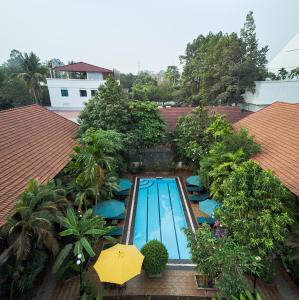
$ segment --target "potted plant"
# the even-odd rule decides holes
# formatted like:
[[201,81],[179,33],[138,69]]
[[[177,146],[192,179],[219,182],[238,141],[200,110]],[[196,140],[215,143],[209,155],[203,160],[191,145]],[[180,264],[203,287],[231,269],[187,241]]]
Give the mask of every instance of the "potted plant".
[[160,241],[156,240],[151,240],[142,247],[141,252],[144,256],[143,267],[144,271],[148,274],[149,277],[154,278],[161,277],[161,274],[164,270],[166,266],[168,259],[168,252],[166,248]]

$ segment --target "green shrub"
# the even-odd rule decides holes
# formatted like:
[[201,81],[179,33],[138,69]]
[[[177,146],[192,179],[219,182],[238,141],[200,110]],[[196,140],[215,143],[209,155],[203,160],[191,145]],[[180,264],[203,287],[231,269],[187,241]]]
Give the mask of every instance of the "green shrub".
[[160,241],[156,240],[151,240],[142,247],[141,252],[144,256],[143,269],[144,269],[146,273],[153,274],[159,274],[165,269],[167,261],[168,261],[168,252],[166,248]]

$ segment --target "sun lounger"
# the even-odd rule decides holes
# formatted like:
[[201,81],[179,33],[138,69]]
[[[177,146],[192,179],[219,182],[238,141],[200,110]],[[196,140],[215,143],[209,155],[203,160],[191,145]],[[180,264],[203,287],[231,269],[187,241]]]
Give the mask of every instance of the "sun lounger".
[[121,236],[123,233],[123,227],[117,226],[119,227],[115,227],[108,233],[107,234],[107,235],[117,237],[117,236]]
[[205,224],[213,225],[215,223],[215,219],[210,217],[199,217],[197,218],[198,224],[202,224],[207,223]]
[[113,220],[124,220],[125,218],[125,213],[122,214],[118,216],[113,218]]
[[189,200],[192,202],[196,202],[203,201],[209,198],[209,194],[207,193],[203,194],[199,194],[189,195]]
[[192,192],[190,193],[196,192],[200,192],[202,189],[202,187],[194,186],[187,186],[187,192]]
[[128,196],[129,194],[129,190],[124,190],[122,191],[114,191],[113,193],[117,196]]

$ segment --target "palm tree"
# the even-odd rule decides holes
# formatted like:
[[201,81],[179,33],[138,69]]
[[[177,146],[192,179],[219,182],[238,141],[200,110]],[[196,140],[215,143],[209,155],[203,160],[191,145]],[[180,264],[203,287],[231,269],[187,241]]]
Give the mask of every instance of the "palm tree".
[[277,76],[279,80],[285,80],[287,78],[288,74],[287,70],[284,68],[282,68],[278,70],[278,72]]
[[23,57],[22,55],[22,60],[21,64],[23,71],[23,72],[19,74],[19,77],[23,78],[27,85],[31,94],[34,98],[36,103],[39,103],[39,99],[41,95],[41,89],[40,82],[46,82],[45,77],[43,74],[43,69],[39,59],[32,51],[29,55],[26,52]]
[[69,204],[60,190],[53,189],[54,185],[53,183],[43,186],[39,184],[38,180],[30,179],[27,189],[21,196],[16,205],[16,212],[15,216],[9,219],[3,228],[4,235],[8,237],[8,247],[0,256],[0,265],[6,262],[11,255],[15,256],[17,262],[21,262],[27,259],[35,243],[44,246],[55,255],[58,253],[59,246],[55,236],[55,232],[53,224],[58,221],[57,217],[62,216],[62,210]]
[[244,161],[244,153],[242,149],[239,149],[239,150],[233,153],[225,153],[221,158],[222,161],[218,163],[214,166],[213,170],[209,172],[209,177],[211,178],[211,182],[210,191],[211,195],[217,198],[220,196],[220,187],[225,179],[229,176],[232,171],[236,170],[236,169],[240,164],[240,163]]
[[0,266],[7,262],[10,258],[14,258],[15,266],[11,281],[10,294],[10,299],[13,299],[15,284],[19,280],[24,269],[23,263],[28,259],[34,249],[43,246],[56,256],[60,248],[55,235],[54,223],[68,204],[61,189],[56,189],[55,183],[51,182],[44,186],[40,185],[37,180],[30,180],[26,191],[21,196],[16,205],[16,212],[14,216],[7,221],[3,228],[3,235],[7,237],[8,243],[8,247],[4,250],[0,256]]
[[298,67],[292,70],[291,71],[289,75],[290,80],[291,79],[295,79],[293,78],[298,79],[299,75],[299,67]]
[[113,158],[106,154],[105,146],[103,143],[103,139],[99,138],[96,134],[88,134],[88,140],[82,141],[86,143],[74,148],[75,153],[72,156],[72,160],[67,168],[72,176],[76,177],[75,184],[72,185],[78,193],[76,197],[75,203],[81,211],[82,204],[87,210],[88,198],[94,197],[96,202],[99,196],[99,192],[105,181],[105,173],[110,171]]
[[78,211],[82,211],[82,207],[84,207],[85,212],[86,211],[90,205],[93,199],[96,199],[99,193],[99,184],[97,180],[92,182],[88,181],[84,177],[79,175],[75,180],[70,183],[68,187],[70,191],[72,191],[75,195],[74,204],[78,207]]
[[[82,262],[86,261],[86,256],[92,257],[96,256],[92,246],[92,242],[95,237],[103,237],[109,240],[115,241],[115,239],[105,235],[111,231],[112,227],[105,226],[105,221],[102,216],[93,216],[93,213],[91,209],[87,210],[82,216],[76,214],[73,208],[68,208],[67,211],[66,216],[61,218],[61,222],[65,229],[58,234],[63,237],[67,236],[72,238],[70,243],[66,244],[66,245],[60,252],[57,257],[52,269],[53,273],[57,273],[58,271],[63,272],[67,267],[71,265],[74,260],[70,257],[76,258],[79,254]],[[61,267],[68,257],[70,258],[68,263]]]

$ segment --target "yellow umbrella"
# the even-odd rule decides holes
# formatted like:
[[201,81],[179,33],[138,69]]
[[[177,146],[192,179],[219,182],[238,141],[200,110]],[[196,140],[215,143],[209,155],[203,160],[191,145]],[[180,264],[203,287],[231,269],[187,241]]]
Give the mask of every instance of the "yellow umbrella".
[[119,284],[123,284],[140,273],[144,257],[138,250],[135,245],[130,245],[116,244],[116,245],[106,250],[103,250],[94,266],[94,270],[95,269],[99,277],[102,282],[107,282]]

